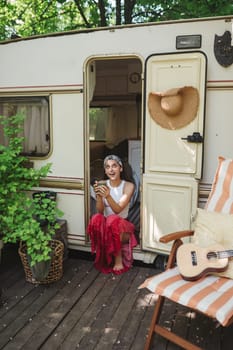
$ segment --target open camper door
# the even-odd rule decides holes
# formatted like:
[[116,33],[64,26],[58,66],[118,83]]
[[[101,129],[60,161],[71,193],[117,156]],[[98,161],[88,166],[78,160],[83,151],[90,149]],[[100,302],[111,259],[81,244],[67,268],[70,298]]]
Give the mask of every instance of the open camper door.
[[200,52],[190,52],[188,53],[178,53],[162,55],[151,55],[146,62],[145,85],[145,126],[144,140],[145,144],[144,155],[143,190],[142,249],[165,253],[170,249],[159,242],[159,238],[168,233],[191,228],[198,201],[198,181],[202,175],[203,142],[206,72],[206,56]]

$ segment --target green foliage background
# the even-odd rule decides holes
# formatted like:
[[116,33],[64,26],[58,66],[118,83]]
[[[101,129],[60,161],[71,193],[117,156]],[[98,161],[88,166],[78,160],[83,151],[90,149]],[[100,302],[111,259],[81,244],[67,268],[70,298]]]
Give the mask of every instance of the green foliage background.
[[67,0],[0,0],[0,40],[5,40],[18,35],[22,37],[71,30],[104,26],[117,25],[158,21],[171,20],[229,15],[233,15],[233,3],[228,0],[170,0],[166,1],[144,0]]

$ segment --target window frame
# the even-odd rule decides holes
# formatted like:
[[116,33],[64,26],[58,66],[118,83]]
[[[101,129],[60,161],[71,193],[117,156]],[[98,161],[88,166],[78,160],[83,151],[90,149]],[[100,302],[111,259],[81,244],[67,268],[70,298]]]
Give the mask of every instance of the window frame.
[[[46,130],[45,140],[47,144],[48,149],[44,152],[32,152],[34,151],[28,152],[22,152],[22,156],[23,155],[30,159],[47,159],[51,153],[52,151],[52,130],[51,126],[52,124],[51,117],[52,105],[51,94],[47,93],[38,93],[33,94],[0,94],[0,114],[2,115],[4,114],[1,108],[1,106],[4,102],[10,104],[12,100],[12,104],[15,102],[20,104],[21,103],[25,102],[25,105],[33,104],[34,103],[39,102],[41,106],[44,102],[42,101],[46,101],[47,106],[46,110],[47,116],[47,120],[44,120],[46,124]],[[40,137],[41,137],[41,134],[36,135]]]

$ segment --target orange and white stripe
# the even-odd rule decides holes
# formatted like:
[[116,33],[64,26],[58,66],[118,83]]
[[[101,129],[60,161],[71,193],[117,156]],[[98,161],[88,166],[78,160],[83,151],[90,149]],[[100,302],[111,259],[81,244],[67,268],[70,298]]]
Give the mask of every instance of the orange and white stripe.
[[233,214],[233,159],[226,159],[223,157],[219,157],[218,160],[219,161],[215,176],[212,187],[211,192],[207,201],[205,209],[209,211],[214,211],[229,214]]
[[196,281],[187,281],[183,279],[179,273],[177,266],[176,268],[166,270],[166,271],[147,279],[141,287],[145,287],[155,294],[162,295],[185,306],[187,306],[204,313],[213,318],[216,318],[218,322],[224,326],[233,315],[233,280],[227,278],[210,275]]

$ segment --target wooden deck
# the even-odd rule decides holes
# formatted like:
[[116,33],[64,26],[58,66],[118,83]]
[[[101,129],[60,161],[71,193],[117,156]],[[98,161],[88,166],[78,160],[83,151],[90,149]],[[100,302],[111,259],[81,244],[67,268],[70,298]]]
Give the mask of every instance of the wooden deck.
[[[35,285],[25,281],[24,272],[16,250],[8,247],[3,250],[2,262],[0,266],[0,284],[2,291],[0,310],[0,349],[9,350],[21,349],[25,350],[38,349],[48,350],[52,349],[119,350],[143,350],[144,345],[154,306],[157,297],[145,289],[138,291],[137,287],[148,277],[160,271],[150,266],[142,266],[136,262],[130,271],[120,276],[101,274],[93,268],[93,262],[90,258],[85,260],[79,252],[72,252],[64,263],[64,276],[60,281],[47,285]],[[185,334],[187,338],[192,339],[204,349],[211,350],[232,350],[233,336],[233,328],[216,327],[213,322],[202,316],[188,313],[185,308],[176,309],[174,305],[167,303],[166,313],[161,316],[168,327],[176,328],[179,334]],[[153,350],[178,350],[179,348],[159,337],[154,337]]]

